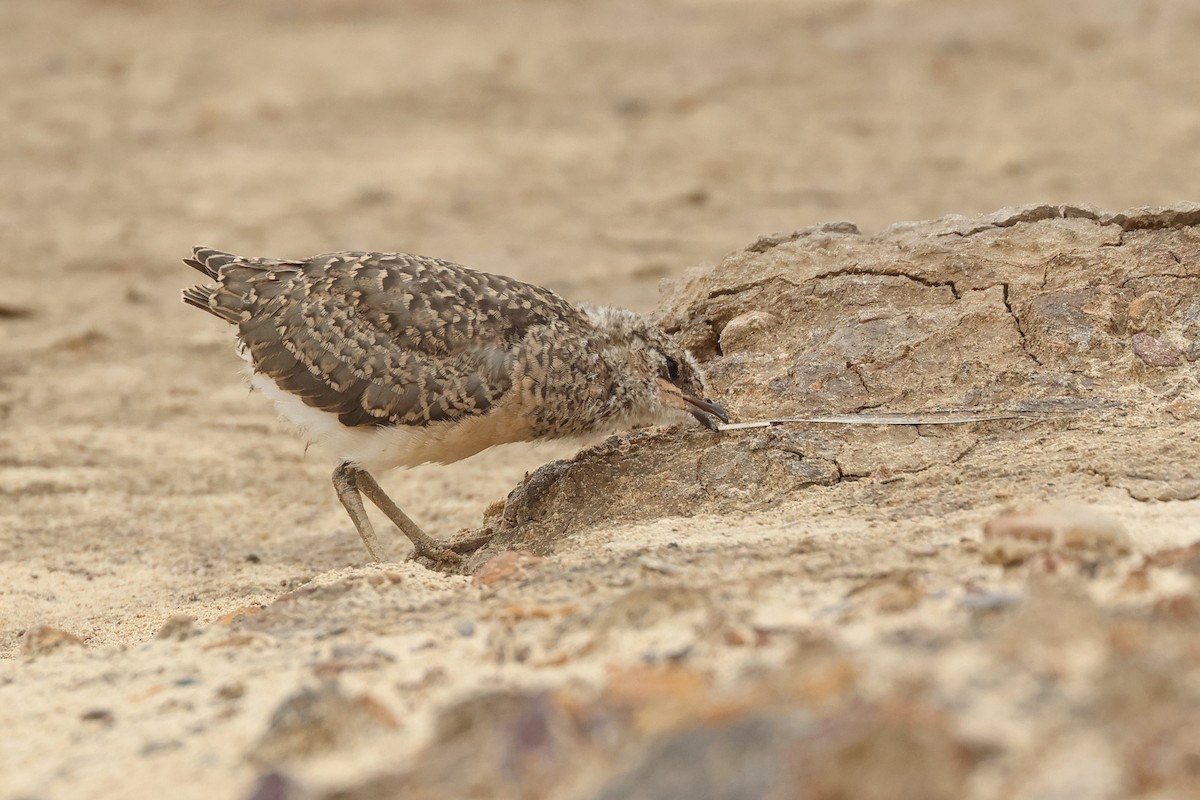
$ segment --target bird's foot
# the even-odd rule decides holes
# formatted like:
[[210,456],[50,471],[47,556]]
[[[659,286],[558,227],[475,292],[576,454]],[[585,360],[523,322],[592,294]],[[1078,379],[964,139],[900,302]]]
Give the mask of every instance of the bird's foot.
[[460,531],[460,535],[443,544],[427,538],[421,543],[414,541],[414,550],[411,555],[411,559],[425,562],[428,567],[462,567],[466,562],[467,557],[475,553],[486,546],[491,542],[494,532],[490,526],[486,526],[481,529]]
[[452,549],[427,537],[419,539],[413,539],[414,549],[409,558],[411,560],[428,560],[440,565],[449,566],[461,564],[463,560],[462,556]]
[[474,553],[490,543],[495,533],[491,525],[486,525],[482,528],[477,530],[465,530],[449,542],[448,547],[457,554],[466,555]]

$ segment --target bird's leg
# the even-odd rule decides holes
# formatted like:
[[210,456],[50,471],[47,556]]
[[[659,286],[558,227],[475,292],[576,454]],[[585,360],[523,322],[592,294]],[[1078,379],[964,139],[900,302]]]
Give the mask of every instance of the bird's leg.
[[332,480],[339,499],[351,518],[373,562],[383,561],[383,553],[361,498],[357,476],[364,474],[347,461],[337,467],[333,473]]
[[426,534],[392,501],[369,473],[358,468],[355,472],[358,489],[380,509],[413,542],[415,549],[414,556],[423,556],[436,561],[456,563],[461,561],[461,556],[432,539]]

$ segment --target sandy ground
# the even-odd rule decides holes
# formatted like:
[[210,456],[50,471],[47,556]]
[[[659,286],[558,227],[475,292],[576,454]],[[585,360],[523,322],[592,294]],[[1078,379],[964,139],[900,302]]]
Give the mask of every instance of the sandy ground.
[[[887,730],[895,714],[951,714],[927,725],[945,742],[946,783],[912,796],[1113,796],[1181,792],[1197,755],[1170,749],[1192,716],[1163,717],[1132,745],[1102,732],[1152,701],[1107,694],[1103,657],[1152,641],[1175,674],[1195,674],[1185,638],[1136,616],[1137,609],[1178,610],[1194,593],[1195,569],[1141,570],[1138,557],[1197,539],[1195,500],[1142,503],[1127,490],[1073,471],[989,494],[938,470],[914,486],[881,475],[852,488],[814,486],[762,509],[619,520],[578,530],[541,555],[500,562],[477,576],[445,576],[408,561],[363,567],[364,552],[328,483],[329,467],[242,385],[226,329],[177,301],[194,275],[178,262],[197,243],[249,254],[296,256],[347,248],[416,251],[542,283],[574,299],[653,309],[660,281],[718,261],[767,233],[846,218],[873,232],[896,220],[979,213],[1022,203],[1082,201],[1112,210],[1196,198],[1200,171],[1200,10],[1185,0],[1148,3],[939,2],[935,0],[590,2],[43,2],[0,6],[0,659],[0,797],[242,797],[259,788],[317,795],[358,787],[363,798],[423,787],[445,796],[621,796],[620,775],[638,775],[640,744],[665,731],[689,730],[715,706],[761,682],[808,709],[831,697],[875,705],[837,730]],[[580,757],[474,787],[467,773],[418,754],[431,742],[468,744],[445,709],[495,689],[551,698],[552,719],[626,709],[619,745],[579,744]],[[1126,530],[1134,553],[1067,590],[964,549],[1009,504],[1069,498]],[[510,446],[460,464],[392,474],[383,483],[412,516],[442,536],[473,526],[530,471],[579,445]],[[1166,452],[1176,432],[1155,416],[1138,435],[1146,453]],[[1165,697],[1192,714],[1195,687],[1149,681]],[[57,648],[29,634],[43,624],[80,639]],[[296,711],[308,688],[342,711]],[[923,511],[896,500],[912,490],[942,500]],[[803,691],[770,683],[791,674],[816,675]],[[892,702],[919,696],[926,705],[899,713]],[[1047,623],[1079,619],[1077,639]]]

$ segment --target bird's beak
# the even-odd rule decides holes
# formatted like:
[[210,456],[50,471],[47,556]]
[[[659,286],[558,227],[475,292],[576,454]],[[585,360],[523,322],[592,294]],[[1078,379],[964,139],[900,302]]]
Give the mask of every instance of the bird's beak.
[[728,416],[720,404],[710,399],[700,399],[685,395],[681,395],[686,402],[692,406],[688,409],[694,418],[707,428],[714,431],[719,428],[713,418],[716,417],[725,423],[729,423]]
[[711,430],[718,430],[717,424],[714,417],[725,423],[729,423],[729,418],[720,404],[710,399],[700,399],[683,393],[679,388],[665,380],[659,380],[660,390],[665,400],[668,404],[687,411],[705,427]]

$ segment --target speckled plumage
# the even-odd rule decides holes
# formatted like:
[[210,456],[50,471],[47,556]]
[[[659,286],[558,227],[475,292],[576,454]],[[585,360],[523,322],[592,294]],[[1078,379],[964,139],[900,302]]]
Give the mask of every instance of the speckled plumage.
[[344,464],[363,471],[459,459],[499,443],[568,436],[647,425],[724,416],[719,407],[703,400],[703,380],[696,362],[646,318],[624,310],[572,305],[549,290],[506,277],[479,272],[438,259],[405,254],[346,252],[321,255],[301,261],[246,258],[198,247],[186,262],[216,282],[185,289],[183,300],[236,326],[240,353],[252,365],[251,383],[274,399],[280,411]]

